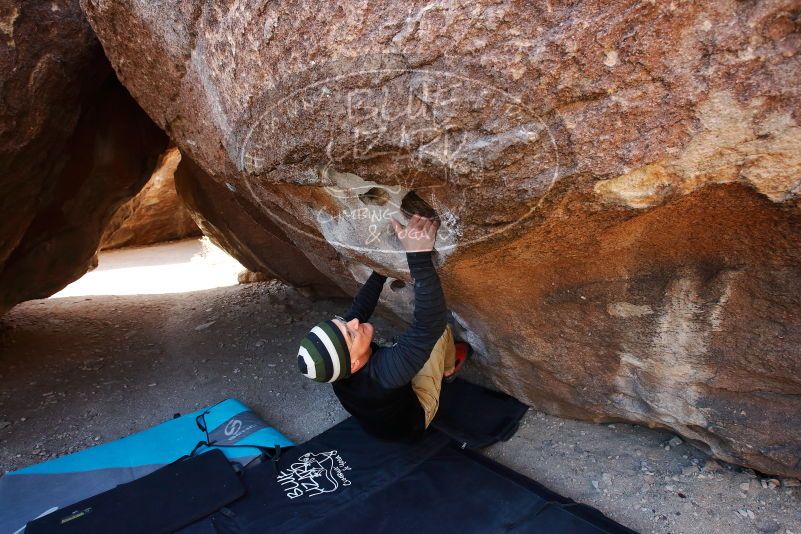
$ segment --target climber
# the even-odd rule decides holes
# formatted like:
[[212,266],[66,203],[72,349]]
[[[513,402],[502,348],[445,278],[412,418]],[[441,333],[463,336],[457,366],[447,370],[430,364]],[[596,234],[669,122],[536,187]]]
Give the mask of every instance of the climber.
[[405,250],[411,276],[414,280],[415,307],[412,324],[391,347],[380,347],[373,342],[374,327],[368,321],[378,301],[386,276],[373,272],[360,290],[347,314],[317,324],[302,340],[298,355],[298,365],[302,374],[316,381],[332,383],[334,392],[345,409],[359,421],[366,431],[382,439],[409,441],[419,437],[431,422],[439,406],[439,397],[443,378],[450,379],[470,354],[470,346],[462,341],[455,344],[451,328],[447,323],[446,304],[432,257],[439,221],[414,214],[406,226],[391,218],[396,233]]

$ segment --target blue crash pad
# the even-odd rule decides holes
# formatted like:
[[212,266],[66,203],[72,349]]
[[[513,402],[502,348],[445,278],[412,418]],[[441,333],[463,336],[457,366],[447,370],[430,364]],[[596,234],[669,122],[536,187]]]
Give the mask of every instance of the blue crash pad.
[[[239,447],[246,444],[269,448],[293,446],[292,442],[276,430],[268,425],[238,400],[228,399],[210,407],[172,419],[136,434],[59,458],[8,473],[0,478],[0,532],[20,532],[27,522],[43,514],[108,490],[141,477],[192,452],[197,444],[206,440],[206,434],[201,428],[204,422],[211,441],[232,461],[245,464],[260,454],[260,450],[254,447]],[[210,447],[200,446],[199,452],[206,452]]]

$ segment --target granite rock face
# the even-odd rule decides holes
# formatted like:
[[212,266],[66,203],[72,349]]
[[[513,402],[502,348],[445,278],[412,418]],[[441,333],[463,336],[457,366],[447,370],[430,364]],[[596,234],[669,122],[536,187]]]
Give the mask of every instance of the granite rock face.
[[82,275],[89,268],[105,226],[115,209],[138,191],[145,182],[159,152],[165,148],[166,138],[113,77],[113,73],[76,0],[14,1],[0,3],[0,191],[0,301],[0,314],[22,300],[49,296]]
[[[388,219],[414,212],[435,212],[444,222],[436,248],[448,302],[467,337],[481,353],[478,360],[501,388],[551,413],[597,421],[628,421],[671,428],[721,458],[772,473],[801,475],[801,214],[798,195],[801,190],[801,8],[796,1],[736,2],[547,2],[531,5],[501,1],[379,2],[339,5],[310,2],[209,2],[126,0],[82,0],[82,5],[123,85],[197,168],[181,197],[212,225],[218,241],[253,271],[279,264],[286,280],[296,261],[304,277],[327,279],[351,293],[373,268],[391,276],[384,303],[403,316],[409,312],[412,287]],[[281,256],[253,243],[275,238],[285,245]]]
[[147,183],[137,195],[117,209],[107,226],[100,243],[100,249],[106,249],[130,246],[141,246],[201,235],[201,232],[178,196],[175,188],[174,175],[181,160],[180,151],[175,147],[170,147],[160,157],[155,169]]

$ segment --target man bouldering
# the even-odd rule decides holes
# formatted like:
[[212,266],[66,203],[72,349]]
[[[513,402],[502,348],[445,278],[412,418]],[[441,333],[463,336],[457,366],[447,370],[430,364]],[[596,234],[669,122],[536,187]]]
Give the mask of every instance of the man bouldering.
[[334,391],[344,408],[357,419],[366,431],[379,438],[395,440],[412,440],[421,435],[436,415],[443,377],[452,377],[467,357],[471,347],[466,343],[454,341],[444,297],[432,257],[439,221],[414,214],[405,227],[392,218],[392,223],[405,252],[411,276],[414,281],[415,304],[412,324],[391,347],[380,347],[373,342],[374,327],[368,321],[374,310],[387,277],[374,271],[360,290],[346,315],[318,323],[302,340],[298,355],[298,363],[301,373],[315,381],[332,383]]

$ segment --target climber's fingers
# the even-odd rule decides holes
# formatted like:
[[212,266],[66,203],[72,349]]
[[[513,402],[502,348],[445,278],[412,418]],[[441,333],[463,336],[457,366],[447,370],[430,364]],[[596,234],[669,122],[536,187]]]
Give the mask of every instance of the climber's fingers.
[[393,217],[394,218],[390,218],[390,221],[396,233],[399,234],[405,229],[404,225],[402,224]]

